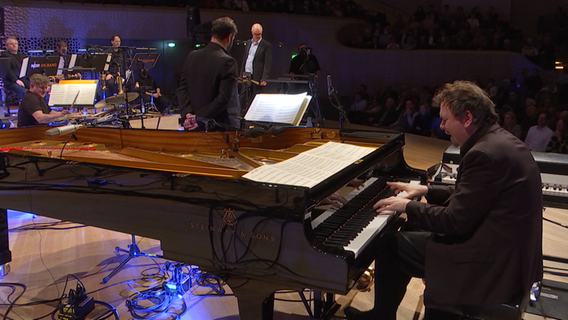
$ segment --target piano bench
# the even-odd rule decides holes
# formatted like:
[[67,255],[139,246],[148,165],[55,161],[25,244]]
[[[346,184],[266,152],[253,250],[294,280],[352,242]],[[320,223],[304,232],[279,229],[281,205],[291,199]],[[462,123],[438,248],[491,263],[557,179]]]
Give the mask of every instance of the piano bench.
[[426,293],[424,296],[424,303],[426,308],[424,320],[521,320],[529,301],[531,290],[527,290],[526,294],[520,299],[516,299],[512,302],[509,303],[475,306],[440,305],[428,299]]

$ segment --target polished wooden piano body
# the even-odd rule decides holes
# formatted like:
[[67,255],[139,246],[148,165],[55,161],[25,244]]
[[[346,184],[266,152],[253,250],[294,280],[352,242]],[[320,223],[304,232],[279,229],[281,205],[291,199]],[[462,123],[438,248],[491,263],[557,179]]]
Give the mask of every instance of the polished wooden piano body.
[[[82,128],[75,132],[77,140],[70,136],[50,137],[45,135],[46,127],[0,130],[0,202],[2,207],[156,239],[160,240],[164,258],[192,264],[223,277],[232,288],[238,300],[241,319],[262,319],[260,304],[274,290],[311,288],[334,293],[347,293],[372,261],[378,236],[369,239],[369,244],[357,257],[338,246],[328,246],[319,242],[310,224],[319,212],[316,205],[357,176],[417,179],[426,184],[426,172],[407,167],[402,155],[404,134],[386,131],[341,131],[330,129],[291,127],[276,136],[268,134],[246,139],[240,132],[221,132],[199,133],[174,131],[103,128]],[[241,177],[255,166],[283,161],[306,150],[319,146],[328,141],[342,142],[373,148],[373,152],[311,188],[255,182]]]

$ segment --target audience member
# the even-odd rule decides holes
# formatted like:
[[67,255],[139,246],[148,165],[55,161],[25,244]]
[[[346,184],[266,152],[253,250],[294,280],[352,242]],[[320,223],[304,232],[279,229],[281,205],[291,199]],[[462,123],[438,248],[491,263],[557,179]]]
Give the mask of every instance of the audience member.
[[546,148],[546,152],[550,152],[568,154],[568,117],[564,117],[557,120],[555,130],[551,138],[549,143]]
[[522,137],[522,131],[521,126],[517,124],[515,115],[512,111],[508,111],[504,113],[504,118],[502,127],[509,132],[515,136],[519,139],[523,138]]
[[530,150],[537,151],[545,151],[548,145],[553,134],[553,132],[546,124],[548,119],[546,113],[540,112],[538,116],[538,120],[537,125],[531,127],[529,130],[525,139],[525,143]]
[[432,121],[433,121],[431,113],[426,104],[421,104],[419,108],[419,113],[415,116],[411,132],[420,135],[427,136],[431,136]]

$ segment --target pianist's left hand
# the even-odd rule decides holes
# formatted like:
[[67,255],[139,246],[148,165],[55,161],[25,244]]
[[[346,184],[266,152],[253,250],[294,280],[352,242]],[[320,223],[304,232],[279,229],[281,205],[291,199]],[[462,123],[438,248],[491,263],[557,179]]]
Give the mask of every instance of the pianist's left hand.
[[406,211],[406,205],[412,200],[401,197],[396,197],[392,196],[394,197],[385,198],[378,201],[373,207],[378,213],[389,213],[398,212],[402,213]]
[[348,203],[348,200],[338,191],[334,192],[334,193],[323,200],[322,200],[320,204],[323,205],[330,205],[334,208],[339,208],[344,205]]

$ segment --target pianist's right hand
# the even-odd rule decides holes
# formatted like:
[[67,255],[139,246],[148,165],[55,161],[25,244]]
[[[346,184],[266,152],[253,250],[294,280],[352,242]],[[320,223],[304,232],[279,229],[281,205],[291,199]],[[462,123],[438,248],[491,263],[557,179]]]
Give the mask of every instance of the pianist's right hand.
[[397,195],[402,192],[408,193],[402,197],[409,199],[417,199],[427,195],[428,187],[425,185],[412,184],[400,182],[387,182],[387,184]]

